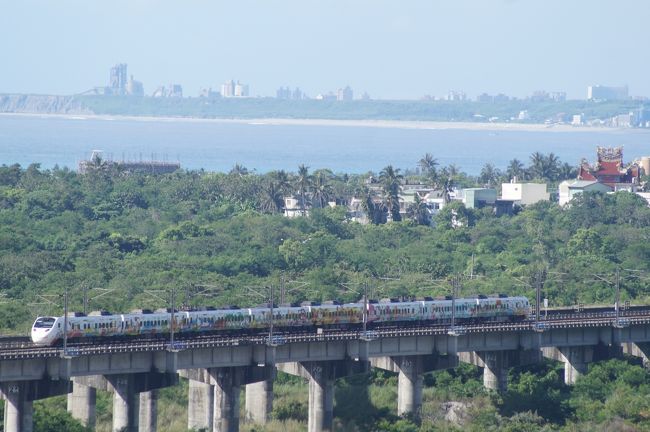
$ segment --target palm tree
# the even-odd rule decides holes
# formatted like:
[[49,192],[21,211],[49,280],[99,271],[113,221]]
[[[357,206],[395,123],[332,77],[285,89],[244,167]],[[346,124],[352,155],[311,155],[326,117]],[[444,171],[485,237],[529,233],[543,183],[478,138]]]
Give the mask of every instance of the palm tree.
[[269,213],[273,214],[281,212],[284,206],[284,202],[282,193],[275,182],[269,181],[267,185],[262,188],[261,203],[260,208],[262,212]]
[[423,173],[426,174],[433,170],[435,170],[438,165],[437,159],[436,159],[429,153],[425,153],[425,155],[419,160],[418,164],[422,170]]
[[429,209],[425,201],[424,202],[416,192],[414,198],[414,203],[409,206],[409,215],[417,224],[422,225],[428,225],[430,222],[430,216]]
[[240,163],[236,163],[233,167],[229,173],[231,175],[237,175],[241,177],[242,177],[249,174],[249,173],[248,169],[244,166],[239,164]]
[[551,181],[557,179],[560,167],[560,161],[558,156],[553,153],[550,153],[546,156],[538,152],[536,152],[531,155],[531,165],[529,169],[533,177],[550,180]]
[[561,180],[565,180],[569,179],[576,178],[577,174],[577,169],[573,166],[570,164],[566,162],[559,166],[558,173],[558,179]]
[[301,212],[302,216],[306,216],[306,211],[305,207],[306,203],[306,195],[311,185],[311,177],[308,171],[309,167],[302,164],[298,167],[298,172],[295,181],[296,186],[298,189],[301,200],[300,207],[301,205]]
[[400,173],[400,169],[394,168],[391,164],[382,169],[379,175],[380,180],[383,186],[387,208],[391,215],[393,221],[401,221],[399,202],[399,197],[398,197],[400,185],[404,177]]
[[290,178],[287,172],[283,170],[276,171],[271,171],[270,176],[275,183],[277,188],[285,195],[289,194],[292,188]]
[[559,157],[552,152],[547,155],[546,162],[547,176],[544,178],[548,178],[550,180],[556,180],[559,174],[559,171],[561,164]]
[[510,161],[506,170],[506,174],[510,180],[516,178],[520,180],[525,180],[525,168],[523,162],[515,158]]
[[458,176],[460,172],[460,168],[454,164],[451,164],[441,169],[441,175],[444,177],[456,177]]
[[482,169],[479,177],[479,181],[484,184],[491,185],[496,183],[501,175],[500,170],[494,167],[494,165],[490,163],[486,163]]
[[333,195],[333,189],[330,183],[330,179],[323,171],[319,171],[313,176],[312,185],[312,202],[314,206],[320,208],[324,208],[331,199]]
[[368,218],[372,224],[381,224],[386,222],[387,209],[383,203],[375,203],[373,199],[372,193],[366,188],[363,194],[364,198],[361,205]]
[[454,179],[452,176],[444,177],[444,181],[441,181],[439,185],[441,190],[442,190],[443,194],[442,198],[445,205],[451,201],[451,193],[453,192],[454,184]]
[[533,152],[530,157],[531,164],[529,168],[530,173],[532,178],[543,178],[543,173],[545,170],[545,157],[542,153],[538,152]]

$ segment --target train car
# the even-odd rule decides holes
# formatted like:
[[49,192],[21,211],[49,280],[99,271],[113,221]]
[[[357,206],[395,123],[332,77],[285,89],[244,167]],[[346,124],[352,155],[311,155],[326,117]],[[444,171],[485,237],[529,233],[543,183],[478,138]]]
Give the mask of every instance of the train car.
[[[304,304],[300,306],[292,306],[244,308],[209,309],[196,311],[179,311],[172,314],[170,310],[147,311],[139,310],[124,314],[92,313],[87,316],[82,314],[69,314],[67,321],[67,338],[71,341],[107,338],[152,337],[167,337],[172,329],[181,337],[197,334],[215,334],[260,333],[268,330],[272,324],[279,331],[357,328],[362,324],[364,303],[347,303],[329,302],[325,304]],[[452,301],[448,299],[399,302],[394,300],[372,301],[367,302],[367,324],[371,327],[431,324],[449,324],[452,319]],[[475,298],[461,298],[453,302],[455,320],[460,323],[519,320],[526,319],[530,313],[530,305],[527,298],[502,296],[494,297],[479,296]],[[60,343],[64,336],[65,317],[38,317],[32,326],[31,339],[37,345],[48,346]]]

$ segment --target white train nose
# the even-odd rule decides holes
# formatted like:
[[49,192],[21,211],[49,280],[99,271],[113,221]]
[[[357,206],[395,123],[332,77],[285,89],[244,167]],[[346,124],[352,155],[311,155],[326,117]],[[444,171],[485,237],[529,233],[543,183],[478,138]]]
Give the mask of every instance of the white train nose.
[[50,345],[51,341],[50,329],[37,329],[32,330],[31,338],[33,343],[37,345]]

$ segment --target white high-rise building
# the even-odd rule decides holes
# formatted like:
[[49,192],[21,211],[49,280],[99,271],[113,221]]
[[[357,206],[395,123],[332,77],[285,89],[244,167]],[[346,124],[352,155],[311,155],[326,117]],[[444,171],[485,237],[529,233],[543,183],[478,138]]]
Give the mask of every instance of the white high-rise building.
[[589,86],[587,89],[587,100],[624,100],[629,98],[628,86],[617,87],[596,85],[594,86]]
[[249,86],[244,84],[242,84],[238,81],[235,85],[234,90],[234,96],[237,97],[248,97],[249,95]]
[[235,93],[235,81],[231,80],[221,85],[221,93],[222,97],[226,98],[229,97],[233,97]]

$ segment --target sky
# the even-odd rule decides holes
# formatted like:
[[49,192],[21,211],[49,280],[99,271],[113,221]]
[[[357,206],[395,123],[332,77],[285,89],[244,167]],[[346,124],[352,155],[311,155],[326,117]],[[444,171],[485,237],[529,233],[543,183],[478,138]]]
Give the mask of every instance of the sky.
[[364,92],[377,99],[417,99],[424,95],[443,96],[452,90],[462,91],[472,98],[483,92],[524,97],[537,90],[565,91],[570,99],[585,99],[587,85],[628,85],[631,95],[650,96],[650,0],[234,0],[0,0],[0,93],[74,94],[108,83],[110,67],[117,63],[128,63],[128,73],[144,83],[146,94],[163,84],[180,83],[186,96],[197,96],[201,87],[220,89],[220,83],[233,79],[249,84],[252,96],[274,96],[278,86],[300,87],[312,97],[350,84],[357,96]]

